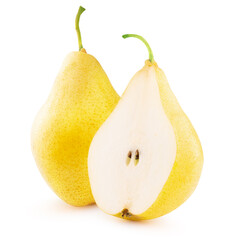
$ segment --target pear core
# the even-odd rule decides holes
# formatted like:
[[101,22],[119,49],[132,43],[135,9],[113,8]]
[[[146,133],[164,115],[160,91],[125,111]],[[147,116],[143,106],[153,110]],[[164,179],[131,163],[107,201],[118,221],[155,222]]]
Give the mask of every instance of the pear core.
[[93,195],[98,206],[104,211],[110,214],[115,215],[119,213],[123,216],[128,217],[132,215],[139,215],[146,211],[156,200],[169,176],[175,161],[177,147],[173,128],[163,109],[156,77],[155,64],[147,60],[145,66],[133,77],[120,101],[110,116],[101,127],[95,136],[90,147],[88,164],[89,176]]

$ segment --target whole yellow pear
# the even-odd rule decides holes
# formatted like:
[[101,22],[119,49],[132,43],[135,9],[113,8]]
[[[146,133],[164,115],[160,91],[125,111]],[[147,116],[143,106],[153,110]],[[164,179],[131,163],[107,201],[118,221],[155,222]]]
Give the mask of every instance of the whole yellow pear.
[[[72,52],[67,56],[57,77],[47,101],[40,110],[33,124],[31,138],[32,151],[38,167],[43,177],[56,194],[63,200],[69,204],[76,206],[83,206],[89,204],[94,203],[89,181],[87,165],[88,152],[91,141],[97,130],[110,114],[118,102],[119,97],[112,86],[106,74],[99,63],[93,56],[86,53],[82,46],[79,27],[77,27],[80,50],[79,52]],[[80,7],[77,17],[76,26],[79,22],[79,16],[85,9]]]

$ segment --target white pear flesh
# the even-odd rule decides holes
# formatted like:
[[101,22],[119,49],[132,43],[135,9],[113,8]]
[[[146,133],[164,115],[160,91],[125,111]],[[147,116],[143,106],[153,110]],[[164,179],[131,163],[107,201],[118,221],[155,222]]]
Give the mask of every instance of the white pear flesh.
[[[143,213],[154,203],[167,180],[169,176],[175,161],[177,147],[173,128],[165,113],[162,105],[154,67],[146,66],[135,74],[118,104],[110,116],[99,129],[92,142],[89,150],[88,169],[92,192],[98,206],[104,211],[110,214],[114,215],[120,212],[124,209],[128,209],[129,213],[136,215]],[[137,150],[139,154],[137,157]]]

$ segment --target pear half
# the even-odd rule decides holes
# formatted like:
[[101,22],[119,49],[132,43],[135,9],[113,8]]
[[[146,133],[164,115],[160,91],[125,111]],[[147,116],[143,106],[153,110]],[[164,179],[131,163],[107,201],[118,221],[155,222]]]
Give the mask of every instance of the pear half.
[[[200,176],[203,163],[203,155],[201,145],[197,135],[191,123],[181,108],[170,88],[163,72],[154,61],[149,45],[145,42],[149,49],[150,60],[147,60],[144,67],[134,75],[118,104],[112,113],[97,132],[91,144],[89,151],[88,168],[90,181],[93,195],[98,206],[105,212],[112,215],[132,220],[150,219],[158,217],[168,213],[176,208],[184,202],[191,194],[194,190],[198,182]],[[139,38],[145,40],[137,35],[131,35]],[[129,37],[130,35],[126,35],[123,37]]]

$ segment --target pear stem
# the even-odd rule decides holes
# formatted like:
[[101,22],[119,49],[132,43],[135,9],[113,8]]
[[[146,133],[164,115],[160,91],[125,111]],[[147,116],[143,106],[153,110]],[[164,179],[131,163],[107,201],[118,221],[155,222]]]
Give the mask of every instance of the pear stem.
[[154,61],[154,57],[151,49],[148,43],[142,36],[135,34],[124,34],[122,37],[125,39],[131,37],[137,38],[138,39],[142,41],[146,46],[148,50],[149,54],[149,61],[152,62]]
[[82,42],[80,29],[79,26],[79,22],[81,14],[85,11],[85,7],[84,9],[81,5],[78,10],[78,12],[76,16],[75,23],[75,28],[77,33],[79,48],[79,52],[83,47]]

